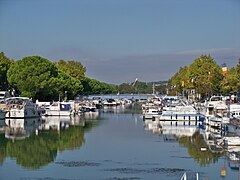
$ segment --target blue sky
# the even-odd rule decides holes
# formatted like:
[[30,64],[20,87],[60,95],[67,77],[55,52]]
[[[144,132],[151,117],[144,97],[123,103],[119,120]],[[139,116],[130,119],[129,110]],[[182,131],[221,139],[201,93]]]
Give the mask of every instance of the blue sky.
[[173,74],[177,72],[180,66],[185,66],[191,63],[202,54],[211,54],[214,59],[220,64],[225,63],[230,67],[236,65],[240,56],[240,0],[0,0],[0,51],[4,51],[7,56],[16,60],[31,55],[39,55],[55,62],[60,59],[80,61],[87,69],[86,75],[101,81],[118,84],[124,82],[129,82],[134,81],[136,77],[141,81],[147,81],[168,80]]

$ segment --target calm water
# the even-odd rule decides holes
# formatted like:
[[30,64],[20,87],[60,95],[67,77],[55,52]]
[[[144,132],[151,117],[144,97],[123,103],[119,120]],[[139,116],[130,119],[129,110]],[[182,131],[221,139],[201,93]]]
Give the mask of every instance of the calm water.
[[[107,180],[124,180],[147,179],[179,180],[184,172],[187,172],[189,179],[193,179],[197,171],[201,180],[206,178],[215,180],[220,179],[233,180],[238,179],[238,169],[230,168],[229,161],[225,153],[213,153],[209,150],[205,151],[200,151],[200,147],[204,145],[202,137],[196,127],[166,127],[166,129],[161,131],[158,126],[152,129],[154,126],[143,121],[138,106],[125,109],[121,107],[113,109],[105,109],[99,113],[87,114],[82,117],[74,119],[59,119],[49,118],[44,120],[44,124],[37,124],[36,121],[29,121],[24,125],[25,131],[18,130],[18,139],[13,140],[9,129],[0,134],[0,179],[18,179],[22,180],[37,179],[65,179],[70,180],[74,179],[90,180],[94,179]],[[192,132],[192,130],[196,130],[192,137],[172,135],[177,134]],[[220,175],[222,167],[226,167],[226,175],[223,179]],[[22,139],[21,133],[29,137]],[[35,128],[41,129],[36,133]]]

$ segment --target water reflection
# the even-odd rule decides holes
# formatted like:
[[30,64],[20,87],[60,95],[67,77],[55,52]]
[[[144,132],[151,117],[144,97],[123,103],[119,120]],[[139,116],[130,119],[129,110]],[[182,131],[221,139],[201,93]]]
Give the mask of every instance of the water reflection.
[[226,133],[221,130],[217,129],[207,126],[202,129],[198,126],[171,125],[167,125],[159,121],[145,120],[144,123],[144,130],[151,131],[155,134],[157,134],[162,137],[164,141],[169,142],[175,141],[178,142],[188,149],[188,153],[202,166],[206,166],[217,161],[219,157],[221,157],[225,155],[224,151],[229,152],[240,152],[240,146],[228,146],[222,145],[222,138]]
[[21,139],[24,139],[28,137],[32,134],[33,131],[37,130],[40,122],[40,119],[38,118],[30,118],[26,120],[24,119],[19,119],[13,118],[15,119],[7,118],[5,121],[5,122],[7,125],[5,128],[5,138],[10,139],[13,141]]
[[100,113],[99,111],[94,111],[96,112],[87,112],[82,115],[83,119],[86,120],[99,120],[100,116],[99,117]]
[[80,148],[85,141],[84,136],[84,131],[89,129],[93,127],[93,121],[86,121],[80,117],[73,118],[74,120],[70,117],[47,117],[43,119],[6,119],[7,126],[5,128],[5,132],[1,134],[0,139],[0,163],[2,164],[5,158],[9,157],[15,159],[16,163],[26,168],[33,169],[38,169],[42,167],[47,165],[55,160],[57,153],[63,151],[67,149],[71,149]]
[[[16,120],[5,121],[8,125],[0,135],[0,161],[3,171],[5,167],[9,168],[9,162],[4,164],[9,158],[15,160],[10,167],[14,167],[15,162],[24,168],[20,170],[26,180],[30,176],[33,180],[42,177],[52,179],[75,179],[80,176],[84,179],[96,179],[95,176],[100,177],[99,179],[169,179],[167,180],[179,179],[183,173],[187,171],[195,175],[195,172],[199,172],[201,178],[218,179],[222,170],[227,169],[226,179],[229,177],[237,177],[232,172],[239,170],[240,146],[221,146],[220,139],[225,135],[222,131],[205,126],[185,125],[173,125],[156,121],[143,121],[136,106],[131,107],[132,109],[123,107],[113,108],[106,108],[99,112],[93,112],[85,113],[80,116],[72,117],[46,117],[43,119],[32,121],[27,120],[15,122]],[[23,129],[17,133],[24,132],[24,139],[11,138],[7,138],[7,128]],[[46,176],[43,171],[47,170],[50,175]],[[74,173],[65,174],[66,169]],[[30,172],[34,172],[34,178]],[[51,172],[57,172],[57,175]]]
[[42,118],[42,122],[38,129],[41,130],[55,130],[59,131],[64,129],[68,129],[70,125],[71,117],[69,116],[47,116]]
[[218,162],[219,158],[223,158],[224,162],[220,171],[220,176],[225,177],[226,175],[226,168],[227,164],[231,170],[237,170],[240,179],[240,146],[233,146],[224,144],[223,137],[227,135],[227,132],[207,126],[201,127],[197,126],[169,125],[164,125],[167,123],[161,123],[160,121],[144,120],[144,129],[147,131],[151,131],[156,134],[163,138],[164,142],[177,142],[187,148],[188,153],[200,166],[207,167],[211,164]]

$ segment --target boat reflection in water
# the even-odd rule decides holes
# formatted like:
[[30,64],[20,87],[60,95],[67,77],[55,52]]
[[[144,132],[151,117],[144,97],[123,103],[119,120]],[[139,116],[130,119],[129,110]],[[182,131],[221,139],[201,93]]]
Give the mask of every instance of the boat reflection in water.
[[93,127],[91,121],[87,122],[79,117],[74,117],[74,120],[69,117],[47,117],[43,119],[32,118],[23,119],[25,118],[17,119],[6,119],[5,133],[6,134],[2,136],[7,140],[2,143],[0,149],[0,154],[3,154],[0,158],[0,162],[3,162],[6,158],[10,157],[16,160],[17,164],[18,164],[26,168],[35,170],[47,165],[55,160],[59,152],[64,152],[62,151],[67,150],[79,149],[85,141],[84,134],[85,130],[88,130]]
[[40,126],[39,125],[39,130],[56,130],[60,131],[62,129],[68,129],[70,124],[71,118],[70,116],[45,116],[47,117],[42,117],[42,122]]
[[[227,177],[227,165],[230,170],[237,170],[240,180],[240,154],[239,137],[233,136],[234,137],[228,137],[228,132],[214,128],[210,126],[206,126],[201,129],[200,127],[196,126],[170,125],[166,125],[160,121],[144,120],[144,130],[151,131],[155,134],[157,134],[161,137],[163,137],[164,142],[177,142],[187,148],[190,155],[197,162],[202,166],[206,166],[219,160],[219,158],[223,158],[224,162],[219,172],[221,177]],[[230,138],[234,141],[238,142],[238,144],[234,143],[231,144]]]
[[83,117],[84,120],[97,120],[99,118],[100,112],[98,111],[94,111],[96,112],[89,111],[91,112],[87,112],[83,113],[82,117]]
[[145,130],[152,130],[154,134],[155,133],[160,134],[164,136],[173,136],[177,137],[186,136],[193,136],[193,135],[198,129],[198,127],[196,126],[189,126],[179,125],[177,126],[164,123],[163,123],[159,121],[145,120],[144,123],[145,123],[144,126]]
[[[99,112],[94,112],[84,113],[80,116],[58,117],[45,117],[34,123],[25,119],[26,122],[22,121],[6,121],[8,128],[21,129],[18,133],[25,137],[25,140],[17,140],[13,141],[5,138],[5,134],[0,134],[1,141],[0,154],[0,162],[4,162],[0,169],[2,179],[17,179],[16,177],[23,179],[75,179],[79,177],[83,179],[168,179],[166,180],[180,179],[185,172],[190,177],[195,178],[195,174],[199,172],[199,180],[207,179],[219,179],[220,176],[226,176],[225,179],[236,179],[237,175],[236,170],[239,170],[239,162],[240,146],[225,146],[221,144],[221,140],[224,135],[221,130],[212,128],[207,126],[201,128],[197,125],[169,123],[149,120],[142,121],[141,114],[137,113],[134,105],[132,111],[123,108],[119,106],[118,108],[105,108]],[[11,173],[5,173],[6,168],[11,169]],[[9,138],[11,133],[5,131]],[[15,167],[16,164],[24,168]]]
[[28,119],[20,118],[21,119],[15,118],[6,118],[5,120],[5,124],[7,125],[5,128],[5,138],[6,138],[14,140],[20,139],[24,139],[28,137],[34,132],[36,132],[37,134],[39,123],[40,123],[40,119],[38,118],[26,118]]
[[[231,169],[236,170],[240,170],[240,147],[238,146],[231,146],[230,148],[229,146],[227,153],[228,165]],[[240,171],[239,174],[240,176]]]

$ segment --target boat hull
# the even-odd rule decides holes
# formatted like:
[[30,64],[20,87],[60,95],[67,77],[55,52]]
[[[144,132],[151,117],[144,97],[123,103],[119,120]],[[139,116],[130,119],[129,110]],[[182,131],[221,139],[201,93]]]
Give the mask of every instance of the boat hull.
[[40,117],[40,112],[36,111],[38,110],[32,109],[12,109],[8,111],[7,110],[5,117],[8,118],[36,118]]
[[71,114],[71,112],[69,111],[64,111],[56,110],[52,110],[46,109],[44,115],[47,116],[70,116]]
[[157,118],[156,116],[156,119],[161,120],[176,121],[202,121],[200,122],[204,121],[204,117],[200,116],[202,115],[196,114],[161,114],[163,115],[159,115]]

